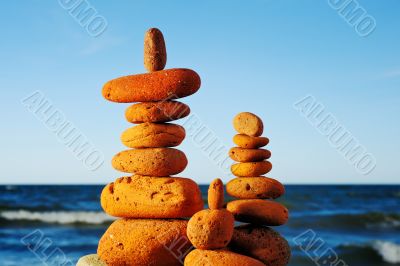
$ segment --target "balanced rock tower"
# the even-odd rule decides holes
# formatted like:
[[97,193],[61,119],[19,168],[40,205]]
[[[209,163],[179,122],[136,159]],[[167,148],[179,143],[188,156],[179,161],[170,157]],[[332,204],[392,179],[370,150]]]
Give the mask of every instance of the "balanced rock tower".
[[184,263],[185,266],[197,266],[201,265],[208,266],[263,266],[263,263],[255,259],[228,250],[227,247],[232,238],[234,229],[234,217],[230,212],[223,208],[224,202],[224,193],[223,184],[220,179],[216,179],[210,184],[208,192],[208,201],[209,209],[202,210],[193,215],[188,224],[187,231],[188,238],[196,249],[190,252],[186,257]]
[[[144,44],[144,64],[149,73],[126,76],[111,80],[104,85],[102,93],[107,100],[119,103],[136,103],[127,108],[125,116],[128,121],[136,125],[123,132],[121,136],[122,143],[129,148],[115,155],[112,160],[112,166],[116,169],[133,175],[119,178],[105,187],[101,195],[101,206],[107,214],[120,218],[112,223],[99,242],[97,253],[100,259],[108,265],[138,265],[142,266],[181,265],[180,250],[190,249],[190,243],[186,237],[187,220],[181,219],[190,216],[204,208],[200,190],[197,184],[189,178],[173,177],[184,170],[188,162],[184,152],[171,147],[177,147],[185,138],[185,129],[177,124],[167,123],[187,116],[190,112],[189,107],[183,103],[173,100],[194,94],[200,87],[200,78],[195,71],[182,68],[164,69],[166,62],[166,50],[163,35],[158,29],[152,28],[146,32]],[[175,243],[180,239],[180,244]]]
[[228,182],[226,186],[227,193],[231,196],[238,199],[228,203],[226,207],[233,215],[236,221],[240,222],[249,223],[235,227],[232,238],[229,244],[229,248],[234,251],[254,258],[269,266],[283,266],[288,264],[290,257],[290,248],[286,240],[277,232],[266,226],[277,226],[285,224],[288,219],[288,210],[281,204],[272,200],[277,198],[283,195],[285,191],[284,187],[278,180],[263,176],[269,172],[272,168],[272,164],[267,160],[271,155],[270,151],[261,148],[269,143],[269,139],[261,136],[263,132],[263,123],[261,119],[254,114],[247,112],[237,114],[233,121],[233,125],[238,134],[234,136],[233,141],[238,146],[230,149],[229,156],[238,163],[232,165],[231,170],[236,177]]

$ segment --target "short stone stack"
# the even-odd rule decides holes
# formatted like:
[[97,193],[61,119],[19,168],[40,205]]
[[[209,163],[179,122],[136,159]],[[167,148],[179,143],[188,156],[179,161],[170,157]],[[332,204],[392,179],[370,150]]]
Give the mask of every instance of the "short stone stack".
[[[190,217],[204,207],[199,186],[191,179],[180,177],[171,177],[185,170],[188,162],[184,152],[171,147],[177,146],[185,139],[185,131],[183,127],[169,122],[185,117],[190,113],[189,106],[173,100],[191,95],[200,88],[200,78],[194,70],[179,68],[162,70],[166,63],[166,50],[163,35],[159,30],[152,28],[145,35],[144,63],[149,73],[122,77],[109,81],[104,85],[102,93],[107,100],[120,103],[138,102],[126,109],[126,120],[137,125],[122,132],[121,142],[130,149],[118,153],[112,160],[113,167],[120,171],[130,173],[135,175],[120,178],[104,187],[101,196],[101,205],[107,214],[120,218],[112,223],[99,242],[97,253],[100,259],[108,265],[137,265],[144,266],[181,265],[182,259],[178,255],[181,250],[188,250],[191,246],[186,236],[187,221],[181,218]],[[180,240],[179,246],[175,241]]]
[[188,238],[196,249],[190,252],[186,257],[184,263],[185,266],[196,266],[200,265],[213,266],[230,266],[234,265],[247,266],[263,266],[264,264],[250,257],[246,256],[230,251],[226,248],[231,240],[234,229],[234,217],[230,212],[223,208],[224,202],[224,193],[223,184],[220,179],[216,179],[210,184],[208,192],[208,201],[209,209],[203,210],[196,213],[189,221],[187,229]]
[[227,205],[227,210],[233,214],[236,221],[240,222],[249,223],[235,227],[232,239],[228,247],[234,251],[254,258],[269,266],[283,266],[288,264],[290,256],[290,248],[286,240],[278,233],[266,226],[277,226],[285,224],[288,219],[288,211],[281,203],[271,201],[283,195],[285,191],[284,187],[278,180],[263,176],[269,172],[272,168],[272,164],[267,160],[271,155],[270,151],[261,148],[269,143],[269,139],[261,136],[263,132],[263,123],[261,119],[254,114],[247,112],[237,114],[233,121],[233,125],[238,134],[234,136],[233,141],[238,147],[232,148],[229,152],[229,156],[238,163],[232,165],[231,170],[236,177],[226,184],[226,188],[229,195],[239,200],[230,201]]

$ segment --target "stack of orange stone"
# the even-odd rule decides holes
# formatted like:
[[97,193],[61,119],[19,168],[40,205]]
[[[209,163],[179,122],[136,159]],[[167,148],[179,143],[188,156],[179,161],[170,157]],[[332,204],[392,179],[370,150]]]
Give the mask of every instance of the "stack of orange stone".
[[[227,193],[238,199],[227,203],[225,210],[223,182],[218,178],[212,182],[208,191],[208,197],[209,209],[203,210],[193,215],[188,224],[187,229],[188,238],[196,249],[191,252],[185,257],[184,266],[260,266],[264,265],[273,266],[284,266],[288,264],[290,257],[290,248],[287,241],[277,232],[266,226],[275,226],[285,224],[288,218],[288,211],[282,204],[265,199],[276,199],[284,194],[284,186],[277,180],[262,176],[271,170],[272,164],[267,160],[272,155],[267,149],[259,149],[269,143],[268,138],[262,137],[263,129],[263,124],[260,118],[251,113],[245,112],[237,115],[234,119],[234,127],[239,134],[234,137],[234,141],[238,146],[230,150],[229,156],[238,163],[231,166],[232,173],[237,176],[226,185]],[[234,227],[234,221],[248,223]]]
[[270,151],[260,148],[268,144],[269,139],[261,136],[263,132],[263,123],[261,119],[254,114],[247,112],[237,114],[233,121],[234,128],[239,134],[235,135],[233,139],[237,147],[232,148],[229,152],[230,157],[238,163],[232,165],[231,170],[233,174],[237,177],[228,182],[226,186],[227,193],[231,196],[238,199],[228,203],[226,207],[233,215],[236,221],[249,224],[240,225],[235,228],[229,247],[234,251],[254,258],[269,266],[282,266],[288,264],[290,257],[290,248],[286,240],[277,232],[266,226],[277,226],[285,224],[288,219],[288,211],[282,204],[267,199],[275,199],[283,195],[285,191],[284,186],[277,180],[263,176],[271,170],[272,165],[268,160],[271,155]]
[[234,217],[231,212],[223,208],[224,202],[224,193],[223,184],[220,179],[215,179],[210,185],[208,192],[208,201],[209,209],[202,210],[193,215],[188,224],[187,229],[188,238],[196,249],[192,251],[185,257],[184,264],[186,266],[263,266],[265,264],[258,260],[229,250],[228,246],[232,239],[234,232]]
[[[112,160],[113,168],[133,175],[119,178],[105,187],[101,195],[101,205],[106,213],[117,218],[110,226],[100,240],[96,254],[82,257],[76,266],[134,265],[141,266],[171,266],[184,264],[190,266],[202,265],[229,266],[286,266],[290,256],[290,251],[287,241],[267,226],[280,225],[285,223],[288,217],[287,209],[278,203],[264,200],[277,198],[284,193],[284,185],[273,179],[261,176],[271,170],[272,164],[266,160],[271,156],[268,150],[257,149],[268,144],[268,139],[261,137],[263,127],[261,119],[250,113],[241,113],[234,120],[234,126],[240,134],[235,136],[234,141],[238,146],[230,151],[230,157],[240,163],[232,165],[232,173],[239,177],[227,183],[227,191],[230,195],[239,199],[228,203],[225,209],[224,198],[224,186],[219,178],[211,183],[208,193],[209,209],[203,210],[203,203],[200,190],[197,184],[190,179],[181,177],[171,177],[185,170],[188,162],[184,152],[171,147],[177,147],[185,138],[185,131],[183,127],[169,122],[188,116],[191,111],[187,105],[173,100],[194,94],[200,87],[200,78],[194,70],[180,68],[164,70],[166,62],[166,50],[163,35],[159,30],[153,28],[146,32],[144,47],[144,64],[149,73],[121,77],[110,81],[105,84],[102,92],[104,97],[112,102],[123,103],[139,102],[128,107],[125,114],[128,121],[137,125],[124,131],[121,136],[122,143],[130,149],[116,154]],[[235,221],[251,223],[234,227]]]
[[135,174],[132,176],[122,177],[104,187],[101,196],[101,205],[107,214],[120,218],[112,223],[99,242],[97,254],[100,259],[108,265],[181,265],[182,258],[177,255],[183,250],[189,250],[191,246],[186,236],[187,218],[203,208],[203,202],[198,185],[190,179],[181,177],[170,177],[183,171],[188,162],[184,153],[178,149],[170,148],[180,144],[185,137],[184,127],[167,122],[179,119],[188,115],[190,111],[187,105],[173,100],[191,95],[200,88],[200,78],[194,70],[180,68],[163,70],[166,62],[166,51],[163,35],[159,30],[153,28],[146,32],[144,46],[144,63],[149,73],[122,77],[109,81],[104,85],[102,93],[107,100],[120,103],[141,102],[131,105],[126,111],[127,120],[138,125],[128,129],[121,136],[122,143],[130,149],[118,153],[112,160],[113,167],[120,171]]

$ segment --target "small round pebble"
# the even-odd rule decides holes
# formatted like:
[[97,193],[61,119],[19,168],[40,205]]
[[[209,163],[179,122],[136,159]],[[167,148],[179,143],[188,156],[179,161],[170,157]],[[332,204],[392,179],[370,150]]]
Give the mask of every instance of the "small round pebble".
[[163,70],[166,64],[167,59],[167,55],[165,43],[164,38],[162,33],[159,29],[155,28],[151,28],[145,33],[144,44],[144,64],[146,69],[150,72],[156,71]]
[[235,178],[228,182],[226,186],[227,193],[233,197],[241,199],[273,199],[277,198],[281,196],[285,193],[285,189],[283,185],[278,181],[272,178],[265,177],[261,176],[262,177],[241,177]]
[[234,224],[234,220],[233,216],[230,212],[225,209],[215,210],[206,209],[198,212],[192,216],[188,223],[187,230],[187,235],[189,239],[195,248],[207,250],[218,249],[226,247],[230,241],[233,233]]
[[76,266],[107,266],[107,264],[101,260],[97,254],[90,254],[92,255],[87,255],[83,257],[80,258],[77,263]]
[[250,136],[257,137],[263,134],[263,123],[261,119],[259,117],[252,113],[248,112],[242,112],[235,116],[233,120],[233,125],[235,129],[238,133],[243,134]]
[[256,149],[265,146],[269,143],[269,139],[265,137],[253,137],[242,134],[238,134],[233,137],[233,142],[238,146],[242,148],[251,149]]
[[124,172],[147,176],[156,176],[163,177],[177,174],[183,171],[186,167],[188,162],[186,156],[182,151],[172,148],[146,148],[144,149],[131,149],[120,152],[113,157],[112,162],[114,169]]
[[230,158],[235,161],[240,162],[256,162],[265,160],[270,158],[272,153],[268,150],[264,149],[247,149],[239,147],[234,147],[230,149],[229,154]]
[[227,204],[227,210],[231,212],[234,216],[236,221],[252,223],[260,225],[275,226],[283,225],[287,222],[289,214],[287,208],[281,204],[277,202],[264,200],[260,199],[244,199],[242,200],[238,200],[232,201]]
[[189,253],[186,257],[184,262],[184,266],[265,266],[265,264],[257,260],[250,257],[246,256],[226,250],[205,250],[195,249]]
[[252,257],[264,263],[269,266],[284,266],[288,265],[291,255],[290,247],[288,243],[279,233],[268,227],[250,224],[246,224],[235,227],[233,237],[229,245],[229,248],[236,252]]
[[170,123],[142,123],[124,131],[121,136],[121,140],[124,145],[131,148],[148,148],[171,147],[178,146],[184,140],[185,136],[185,130],[182,126]]
[[128,107],[125,112],[125,116],[127,121],[133,123],[138,124],[146,122],[151,122],[156,123],[173,121],[187,116],[190,114],[190,110],[189,106],[181,102],[175,101],[159,101],[157,102],[146,102],[136,103]]
[[211,183],[208,190],[208,201],[209,209],[215,210],[216,209],[220,209],[223,207],[224,203],[224,187],[223,183],[220,179],[216,179],[211,182]]
[[260,176],[265,174],[269,172],[272,168],[272,164],[268,161],[262,161],[260,162],[248,162],[233,164],[231,167],[231,171],[235,176],[244,177]]

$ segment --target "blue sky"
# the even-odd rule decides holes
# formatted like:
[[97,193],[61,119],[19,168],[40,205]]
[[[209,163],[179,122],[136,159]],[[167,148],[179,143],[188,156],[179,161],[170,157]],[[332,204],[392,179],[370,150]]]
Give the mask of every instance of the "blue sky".
[[[119,140],[120,133],[131,126],[124,118],[124,110],[128,105],[108,102],[101,97],[101,88],[106,81],[119,76],[145,72],[142,62],[144,32],[150,27],[159,27],[163,32],[166,40],[168,56],[167,68],[184,67],[195,69],[202,77],[202,86],[198,93],[181,100],[191,106],[192,112],[211,130],[223,145],[231,148],[234,131],[230,122],[235,114],[242,111],[254,112],[264,120],[264,135],[272,139],[268,147],[272,152],[273,170],[267,175],[287,183],[399,183],[400,119],[400,18],[398,14],[400,2],[393,0],[383,2],[361,0],[357,1],[376,21],[376,28],[368,37],[360,37],[356,32],[327,1],[189,1],[88,1],[109,24],[104,33],[94,39],[57,1],[1,1],[0,6],[1,11],[0,73],[2,92],[1,117],[2,123],[0,183],[107,183],[124,174],[112,169],[110,161],[114,154],[125,148]],[[57,138],[50,130],[21,104],[21,99],[37,90],[41,91],[90,141],[105,157],[105,163],[95,171],[89,171]],[[327,109],[376,159],[376,168],[368,175],[360,174],[299,111],[293,107],[293,103],[310,94]],[[190,177],[203,184],[219,176],[226,182],[230,178],[188,137],[179,148],[186,152],[189,162],[188,168],[179,176]]]

